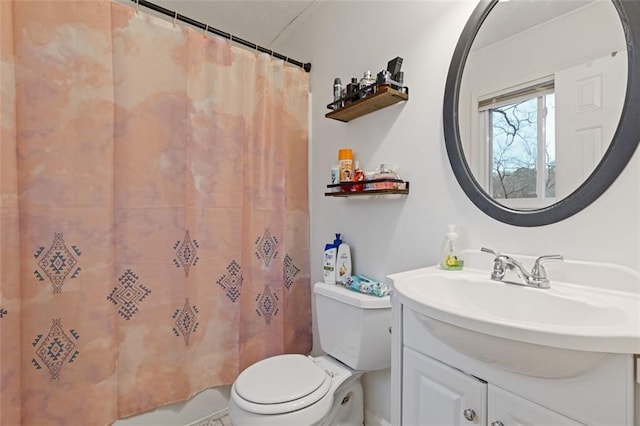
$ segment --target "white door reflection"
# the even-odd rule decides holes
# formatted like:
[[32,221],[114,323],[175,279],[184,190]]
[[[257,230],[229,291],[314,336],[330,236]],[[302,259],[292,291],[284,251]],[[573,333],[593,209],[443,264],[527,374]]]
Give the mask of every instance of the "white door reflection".
[[627,61],[626,50],[618,53],[607,55],[584,64],[557,72],[555,76],[557,98],[556,115],[559,125],[556,129],[556,137],[563,142],[557,146],[557,161],[561,166],[556,170],[558,195],[563,198],[568,195],[591,174],[600,161],[614,135],[622,109],[622,104],[618,99],[624,99],[626,87],[626,73]]

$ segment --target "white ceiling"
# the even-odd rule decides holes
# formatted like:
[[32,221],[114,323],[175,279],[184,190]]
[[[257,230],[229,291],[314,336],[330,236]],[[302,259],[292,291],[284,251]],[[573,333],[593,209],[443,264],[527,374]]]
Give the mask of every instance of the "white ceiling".
[[513,0],[511,1],[501,1],[493,8],[483,24],[473,43],[473,50],[477,50],[495,43],[527,29],[572,12],[595,1],[610,1],[608,0]]
[[[281,35],[302,15],[312,13],[313,6],[324,0],[149,0],[152,2],[183,15],[266,48],[271,48]],[[608,0],[501,0],[498,6],[493,9],[482,28],[491,27],[491,31],[480,31],[474,41],[473,50],[479,49],[546,21],[571,12],[594,1],[610,1]],[[130,5],[131,0],[116,0]]]
[[319,0],[150,0],[151,2],[228,33],[264,47],[268,49],[289,26]]

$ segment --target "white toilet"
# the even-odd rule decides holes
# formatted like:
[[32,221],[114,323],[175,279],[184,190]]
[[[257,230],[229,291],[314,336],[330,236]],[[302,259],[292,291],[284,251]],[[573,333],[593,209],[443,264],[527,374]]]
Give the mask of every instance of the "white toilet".
[[358,293],[334,284],[315,283],[314,288],[320,346],[328,355],[315,358],[292,354],[275,356],[258,362],[242,372],[232,386],[229,411],[232,424],[236,426],[262,425],[297,426],[327,425],[336,426],[363,426],[363,396],[360,376],[367,371],[389,368],[391,348],[390,340],[391,310],[390,296],[378,297]]

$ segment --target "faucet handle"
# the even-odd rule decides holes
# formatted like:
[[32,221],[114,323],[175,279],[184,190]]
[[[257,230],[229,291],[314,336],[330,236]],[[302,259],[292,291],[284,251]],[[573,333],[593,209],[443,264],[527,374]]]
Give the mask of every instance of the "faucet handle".
[[532,277],[542,279],[546,279],[546,271],[543,265],[543,263],[554,260],[563,261],[564,259],[562,255],[543,255],[536,259],[531,273]]
[[489,253],[494,255],[497,258],[503,255],[501,253],[485,247],[482,247],[481,250],[483,252]]
[[545,255],[537,258],[535,262],[530,276],[527,281],[531,285],[541,288],[546,289],[550,288],[550,283],[546,276],[546,271],[543,266],[543,263],[553,260],[558,260],[562,261],[564,260],[563,256],[559,255]]

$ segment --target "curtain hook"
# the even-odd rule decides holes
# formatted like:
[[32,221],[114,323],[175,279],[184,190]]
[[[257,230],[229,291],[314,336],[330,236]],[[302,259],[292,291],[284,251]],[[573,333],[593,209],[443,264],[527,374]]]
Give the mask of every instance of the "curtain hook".
[[139,13],[139,0],[136,0],[136,13]]
[[177,11],[174,12],[173,24],[174,28],[176,26],[178,13]]
[[206,24],[203,34],[203,38],[206,38],[208,29],[208,24]]

